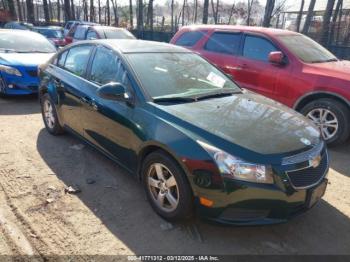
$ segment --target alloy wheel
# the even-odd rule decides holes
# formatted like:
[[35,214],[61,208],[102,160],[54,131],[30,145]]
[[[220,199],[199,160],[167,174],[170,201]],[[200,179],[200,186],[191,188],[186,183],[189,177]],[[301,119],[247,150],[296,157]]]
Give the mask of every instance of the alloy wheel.
[[338,130],[339,125],[338,120],[335,114],[329,110],[324,108],[316,108],[312,110],[307,114],[307,117],[315,123],[320,129],[322,136],[325,140],[328,140],[335,136]]
[[54,128],[55,124],[55,117],[53,111],[53,107],[50,101],[45,99],[43,107],[44,111],[44,115],[45,121],[47,125],[50,129]]
[[154,202],[159,208],[166,212],[170,212],[174,211],[177,207],[179,203],[179,193],[178,186],[176,180],[174,176],[168,168],[164,165],[160,163],[155,163],[150,166],[147,174],[148,184],[148,188]]

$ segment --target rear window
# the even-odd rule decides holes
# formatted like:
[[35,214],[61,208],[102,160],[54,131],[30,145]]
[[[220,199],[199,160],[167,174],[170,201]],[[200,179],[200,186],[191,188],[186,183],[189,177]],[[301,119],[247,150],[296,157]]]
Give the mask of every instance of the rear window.
[[241,34],[239,33],[238,33],[237,33],[215,32],[210,38],[206,44],[204,48],[209,51],[220,53],[229,54],[233,55],[238,53],[241,38]]
[[204,34],[204,32],[198,31],[189,31],[191,32],[186,32],[181,35],[177,40],[175,44],[181,46],[193,46],[201,39]]

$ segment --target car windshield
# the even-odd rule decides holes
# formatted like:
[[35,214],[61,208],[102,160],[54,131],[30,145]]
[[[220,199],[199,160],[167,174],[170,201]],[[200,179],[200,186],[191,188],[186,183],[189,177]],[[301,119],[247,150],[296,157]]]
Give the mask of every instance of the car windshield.
[[322,46],[310,38],[303,35],[281,35],[277,37],[291,52],[304,62],[309,63],[318,63],[334,61],[338,60],[334,55]]
[[129,53],[127,57],[143,87],[153,99],[174,98],[197,98],[209,95],[240,92],[240,88],[224,74],[198,55],[190,53]]
[[56,29],[58,30],[52,29],[46,29],[42,30],[39,30],[39,32],[48,38],[63,38],[63,34],[62,30]]
[[103,31],[107,39],[135,39],[135,38],[129,31],[121,29],[104,29]]
[[0,32],[0,51],[3,50],[5,51],[10,50],[13,52],[34,53],[38,52],[39,53],[52,53],[56,52],[55,47],[43,36],[37,33],[23,34],[25,33],[11,32]]

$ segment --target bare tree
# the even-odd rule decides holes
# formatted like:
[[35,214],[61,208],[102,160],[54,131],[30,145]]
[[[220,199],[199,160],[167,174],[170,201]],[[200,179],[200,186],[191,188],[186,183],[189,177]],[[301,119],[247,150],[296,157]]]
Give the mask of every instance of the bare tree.
[[17,19],[17,16],[15,6],[14,0],[7,0],[7,3],[9,8],[10,14],[12,18],[13,19]]
[[71,11],[70,4],[70,0],[64,0],[64,16],[66,21],[71,19]]
[[215,8],[214,2],[215,1],[211,0],[212,11],[214,20],[214,23],[217,24],[218,22],[218,12],[219,4],[219,0],[216,1],[216,6]]
[[275,7],[275,0],[268,0],[266,1],[264,17],[263,22],[263,26],[266,27],[270,27],[271,20],[273,11]]
[[53,18],[53,9],[51,0],[48,1],[49,11],[49,15],[52,20]]
[[[343,0],[338,0],[337,3],[332,19],[332,24],[331,26],[329,39],[327,44],[329,45],[330,44],[336,39],[334,39],[335,31],[335,26],[338,18],[339,16],[339,21],[341,21],[341,11],[343,3]],[[335,42],[337,42],[336,40]]]
[[94,5],[94,1],[92,0],[90,0],[90,22],[94,22],[95,20],[95,14]]
[[26,0],[27,12],[27,21],[31,23],[34,23],[35,19],[34,12],[34,7],[33,0]]
[[235,9],[235,1],[232,5],[230,12],[229,19],[228,20],[228,24],[232,23],[231,22],[231,18],[232,20],[233,13]]
[[149,26],[151,31],[153,31],[153,0],[149,0],[148,7],[147,16],[147,20],[146,22],[148,26]]
[[16,0],[18,13],[18,17],[20,21],[23,21],[23,17],[21,4],[20,0]]
[[107,15],[107,25],[110,25],[111,23],[110,9],[110,5],[109,0],[106,1]]
[[301,3],[299,11],[297,18],[296,25],[296,31],[298,32],[300,31],[300,27],[302,18],[303,12],[305,1],[306,0],[301,0]]
[[174,32],[174,0],[171,0],[171,32]]
[[61,21],[61,7],[60,0],[57,0],[57,20],[60,21]]
[[193,22],[196,23],[197,23],[198,9],[198,0],[194,0],[194,15]]
[[143,31],[143,0],[138,0],[137,18],[137,29],[139,33],[142,31]]
[[71,19],[75,20],[75,7],[74,2],[75,1],[71,0]]
[[333,10],[335,2],[335,0],[328,0],[327,4],[326,9],[323,16],[323,20],[321,32],[321,43],[326,46],[327,45],[329,40],[330,28],[329,26]]
[[312,16],[313,18],[315,4],[316,2],[316,0],[311,0],[309,5],[308,12],[306,17],[304,26],[302,32],[303,34],[307,34],[308,33],[311,22]]
[[209,4],[209,0],[204,0],[203,12],[203,16],[202,23],[204,24],[208,24],[208,16]]
[[133,9],[132,0],[129,0],[129,14],[130,28],[133,29]]
[[114,17],[115,25],[118,26],[119,26],[118,10],[117,1],[115,0],[111,0],[113,9]]
[[47,24],[50,20],[48,5],[48,4],[47,0],[43,0],[43,5],[44,13],[45,21]]
[[247,19],[246,23],[249,27],[250,24],[251,16],[252,9],[255,3],[255,0],[248,0],[247,7]]
[[98,21],[101,25],[101,2],[102,1],[98,0]]

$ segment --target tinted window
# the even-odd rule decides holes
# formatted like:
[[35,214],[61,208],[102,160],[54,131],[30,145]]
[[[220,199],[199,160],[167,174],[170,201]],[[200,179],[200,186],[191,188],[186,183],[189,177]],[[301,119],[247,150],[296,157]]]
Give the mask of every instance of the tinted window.
[[116,55],[113,51],[103,47],[99,47],[95,55],[92,65],[90,75],[90,80],[96,83],[101,85],[106,84],[112,82],[119,82],[125,85],[126,87],[130,87],[130,83],[128,78],[127,73],[121,61]]
[[264,61],[268,61],[268,56],[270,52],[275,51],[277,50],[273,44],[269,41],[266,39],[260,37],[250,36],[246,36],[245,41],[243,52],[243,56],[251,59]]
[[335,61],[338,59],[334,55],[322,46],[313,40],[303,35],[282,35],[278,36],[279,40],[295,55],[300,59],[305,62],[310,63],[318,63],[330,61]]
[[91,30],[89,30],[87,34],[86,39],[89,40],[98,39],[98,37],[95,31]]
[[74,34],[74,38],[76,39],[80,39],[81,40],[85,38],[86,29],[87,29],[86,27],[82,26],[78,26]]
[[89,58],[90,53],[93,47],[92,46],[88,46],[84,45],[86,46],[80,46],[69,49],[69,52],[66,59],[64,67],[71,72],[79,76],[83,76],[86,70],[87,65]]
[[62,53],[59,58],[57,64],[59,67],[64,67],[65,62],[68,52],[69,51],[66,51]]
[[202,37],[204,34],[203,32],[197,31],[189,31],[191,32],[186,32],[181,35],[178,39],[175,44],[177,45],[184,46],[192,46],[196,44]]
[[238,53],[241,36],[241,34],[235,33],[214,33],[210,38],[206,44],[204,49],[211,51],[220,53],[231,54],[236,54]]

